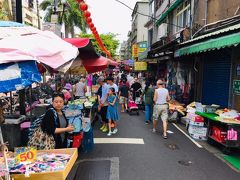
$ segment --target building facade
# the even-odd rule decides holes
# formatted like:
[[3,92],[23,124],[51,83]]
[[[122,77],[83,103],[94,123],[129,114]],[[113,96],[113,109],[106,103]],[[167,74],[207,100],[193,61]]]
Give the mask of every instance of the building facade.
[[131,30],[128,35],[129,35],[129,39],[128,40],[130,43],[131,51],[131,55],[133,59],[138,60],[138,58],[139,54],[143,52],[147,49],[148,33],[147,29],[145,28],[144,27],[144,26],[148,20],[148,17],[146,16],[141,15],[141,14],[145,14],[147,15],[149,12],[149,1],[147,0],[144,0],[136,2],[134,9],[132,13],[132,26]]
[[231,0],[227,1],[221,0],[208,0],[204,1],[198,0],[157,0],[149,2],[149,15],[154,18],[149,18],[145,26],[148,31],[148,42],[150,47],[145,60],[151,60],[156,61],[158,65],[157,74],[158,78],[163,78],[167,80],[170,93],[173,98],[185,103],[193,101],[199,101],[205,104],[218,104],[222,107],[228,107],[240,110],[240,70],[239,39],[238,33],[240,32],[239,23],[240,18],[239,13],[240,0]]

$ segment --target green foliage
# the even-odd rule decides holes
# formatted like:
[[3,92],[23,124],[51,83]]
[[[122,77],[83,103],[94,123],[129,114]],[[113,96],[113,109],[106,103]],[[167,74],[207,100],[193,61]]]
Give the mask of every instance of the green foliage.
[[[79,8],[78,3],[74,0],[67,0],[67,4],[65,8],[64,7],[64,12],[57,12],[58,14],[58,23],[60,23],[60,25],[63,21],[66,27],[70,32],[74,32],[74,26],[80,28],[85,34],[87,26],[84,19],[82,11],[79,10]],[[46,13],[44,19],[45,22],[50,22],[51,20],[51,15],[54,14],[54,8],[53,3],[54,5],[54,0],[44,0],[40,5],[40,9],[41,9],[47,12]],[[61,2],[59,0],[58,7],[58,8],[63,9],[63,4],[59,3]]]
[[[116,56],[116,51],[120,43],[119,44],[119,40],[116,39],[117,34],[109,33],[105,34],[100,34],[100,38],[102,39],[103,43],[108,51],[110,51],[112,57],[115,58]],[[93,34],[85,34],[83,33],[79,35],[79,37],[86,38],[90,38],[92,41],[93,45],[96,50],[96,51],[105,56],[105,54],[101,49],[98,44],[98,43],[94,37]]]

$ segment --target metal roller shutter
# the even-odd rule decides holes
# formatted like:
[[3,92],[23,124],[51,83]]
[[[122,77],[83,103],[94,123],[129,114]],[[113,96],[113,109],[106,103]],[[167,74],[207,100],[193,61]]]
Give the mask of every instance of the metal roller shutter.
[[220,51],[216,52],[213,52],[210,54],[206,56],[204,64],[203,77],[203,88],[202,99],[202,103],[207,105],[212,104],[217,104],[222,106],[220,107],[228,107],[229,91],[230,76],[231,60],[230,56],[227,55]]

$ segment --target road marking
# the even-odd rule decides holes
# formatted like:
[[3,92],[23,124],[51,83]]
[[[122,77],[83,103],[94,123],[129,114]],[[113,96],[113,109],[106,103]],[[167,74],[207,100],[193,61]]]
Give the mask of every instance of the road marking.
[[94,144],[144,144],[144,140],[143,139],[133,138],[94,138]]
[[111,157],[107,158],[101,158],[85,159],[79,160],[74,164],[78,164],[82,162],[97,161],[103,161],[107,160],[111,161],[110,170],[110,176],[109,180],[119,180],[119,165],[120,167],[119,157]]
[[174,123],[171,123],[181,132],[189,139],[199,148],[203,148],[200,144],[193,139],[180,128]]

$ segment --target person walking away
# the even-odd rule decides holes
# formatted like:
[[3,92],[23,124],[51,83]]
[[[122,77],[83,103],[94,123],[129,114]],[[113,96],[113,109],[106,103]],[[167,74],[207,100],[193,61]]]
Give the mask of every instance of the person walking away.
[[49,108],[45,114],[41,124],[41,127],[43,131],[50,135],[53,135],[55,142],[55,147],[56,149],[61,148],[66,148],[67,146],[67,134],[68,132],[72,132],[74,129],[75,128],[71,125],[69,125],[64,113],[62,110],[64,106],[64,94],[61,92],[54,92],[52,98],[52,107],[54,108]]
[[125,78],[122,82],[122,84],[119,88],[119,105],[120,103],[122,108],[121,112],[124,112],[127,107],[128,98],[130,95],[130,90],[128,86],[127,87],[126,82]]
[[137,78],[136,79],[135,77],[134,82],[131,86],[131,90],[133,94],[133,99],[135,102],[136,98],[136,97],[140,97],[141,91],[141,89],[142,87]]
[[[117,122],[119,119],[117,107],[117,97],[115,93],[115,89],[113,88],[109,88],[109,93],[108,93],[109,95],[107,100],[109,105],[108,104],[107,114],[107,118],[109,122],[108,121],[109,126],[108,129],[109,127],[109,131],[107,135],[107,136],[111,136],[112,134],[116,134],[118,130],[117,127]],[[114,122],[115,126],[114,130],[112,132],[111,129],[111,123]]]
[[104,77],[100,76],[97,81],[99,81],[97,82],[101,85],[102,89],[101,87],[101,92],[98,92],[98,101],[99,103],[98,110],[100,113],[100,114],[102,121],[103,124],[100,129],[103,132],[107,132],[108,130],[108,124],[107,113],[108,105],[107,101],[108,95],[109,87],[105,82]]
[[153,115],[153,132],[156,132],[157,120],[158,120],[160,116],[163,123],[163,138],[166,139],[167,139],[167,129],[168,111],[168,103],[166,102],[170,101],[170,98],[168,90],[165,87],[164,89],[165,84],[162,80],[158,80],[157,83],[157,88],[154,93],[154,100],[153,98],[155,105],[154,104]]
[[154,94],[154,90],[152,86],[151,85],[150,81],[147,81],[142,95],[141,94],[141,98],[144,97],[145,109],[145,124],[150,124],[148,123],[152,121],[153,106],[154,102],[153,103]]
[[87,91],[86,81],[84,77],[82,77],[78,83],[74,86],[74,90],[72,91],[74,91],[75,99],[78,99],[82,97],[85,97],[85,94]]

